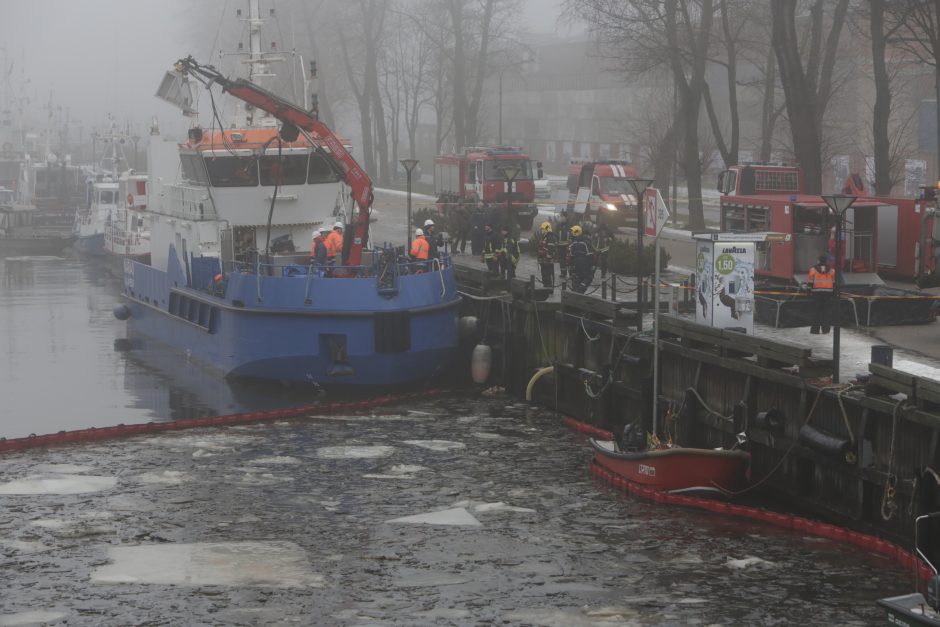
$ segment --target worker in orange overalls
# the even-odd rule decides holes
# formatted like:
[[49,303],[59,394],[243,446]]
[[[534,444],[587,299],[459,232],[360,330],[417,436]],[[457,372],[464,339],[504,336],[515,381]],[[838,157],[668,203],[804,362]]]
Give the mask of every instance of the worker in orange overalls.
[[814,323],[811,327],[810,334],[828,334],[830,330],[830,314],[831,304],[835,283],[835,269],[829,264],[827,255],[820,255],[818,263],[809,270],[807,287],[810,291],[814,307]]
[[429,251],[430,247],[423,231],[420,227],[415,230],[415,237],[411,245],[410,254],[411,261],[427,261],[429,257]]
[[327,260],[330,265],[336,265],[337,256],[342,262],[343,240],[343,231],[344,227],[343,223],[338,221],[333,225],[333,229],[326,238]]

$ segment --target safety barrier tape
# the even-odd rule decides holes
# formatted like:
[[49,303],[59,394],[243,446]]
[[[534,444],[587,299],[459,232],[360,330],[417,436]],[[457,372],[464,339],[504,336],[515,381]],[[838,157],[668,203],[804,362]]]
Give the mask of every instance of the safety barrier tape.
[[100,428],[92,427],[84,429],[15,438],[0,438],[0,454],[10,452],[52,446],[109,440],[162,432],[257,423],[312,416],[359,412],[411,400],[424,399],[444,394],[447,390],[428,390],[411,394],[379,396],[368,400],[314,404],[264,411],[205,417],[164,422],[154,422],[126,425],[122,424]]
[[[915,572],[921,580],[925,581],[933,577],[933,569],[915,553],[879,537],[794,515],[775,512],[760,508],[731,503],[724,501],[665,492],[629,480],[591,461],[590,472],[610,486],[640,498],[658,503],[689,507],[763,522],[774,526],[853,545],[885,556],[897,562],[904,568]],[[613,438],[611,433],[566,416],[563,421],[566,426],[583,433],[608,434],[602,438],[609,440]]]

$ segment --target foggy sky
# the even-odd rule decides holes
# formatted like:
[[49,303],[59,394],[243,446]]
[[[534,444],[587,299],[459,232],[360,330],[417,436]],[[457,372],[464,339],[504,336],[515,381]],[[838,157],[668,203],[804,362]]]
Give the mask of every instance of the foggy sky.
[[[105,128],[110,113],[122,125],[132,123],[134,132],[145,134],[152,116],[157,114],[163,134],[182,132],[189,125],[174,108],[154,98],[154,93],[161,78],[176,59],[191,53],[201,60],[207,60],[223,13],[231,20],[236,9],[246,6],[243,0],[199,0],[198,17],[216,15],[212,23],[199,24],[189,10],[197,0],[4,0],[0,32],[0,63],[6,57],[7,70],[12,67],[10,79],[16,94],[28,97],[37,123],[46,118],[45,108],[51,97],[54,106],[66,108],[72,121],[72,137],[77,139],[79,124],[84,138],[88,138],[91,130]],[[558,0],[526,0],[523,22],[530,32],[552,32],[556,30]],[[6,86],[0,83],[0,94],[5,96]]]

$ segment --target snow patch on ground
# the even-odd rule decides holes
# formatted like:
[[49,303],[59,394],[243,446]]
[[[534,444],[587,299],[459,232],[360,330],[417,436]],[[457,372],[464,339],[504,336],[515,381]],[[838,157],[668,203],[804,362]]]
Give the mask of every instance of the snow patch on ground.
[[117,483],[117,478],[103,476],[62,474],[64,475],[32,475],[25,478],[0,484],[0,494],[5,495],[68,495],[102,491],[115,487]]
[[166,585],[204,586],[210,585],[293,588],[320,587],[323,583],[323,576],[312,572],[304,550],[293,542],[279,541],[171,544],[113,547],[108,548],[110,564],[97,568],[91,575],[92,582],[104,584],[139,583]]
[[472,514],[462,507],[397,518],[386,521],[388,523],[419,524],[436,525],[471,526],[481,526],[481,523]]

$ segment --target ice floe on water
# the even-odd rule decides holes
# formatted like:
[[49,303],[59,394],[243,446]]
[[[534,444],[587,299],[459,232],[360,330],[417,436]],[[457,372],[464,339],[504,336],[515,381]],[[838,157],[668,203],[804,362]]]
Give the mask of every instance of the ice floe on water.
[[203,586],[210,585],[298,588],[323,586],[323,576],[312,571],[304,550],[294,543],[285,541],[258,541],[251,542],[168,544],[116,547],[109,547],[107,553],[111,563],[97,568],[91,575],[92,582],[106,584],[139,583],[165,585]]
[[14,551],[25,554],[38,553],[50,550],[54,548],[37,541],[27,541],[11,539],[0,539],[0,547],[5,547]]
[[417,473],[427,470],[427,468],[419,465],[399,464],[386,469],[384,473],[372,473],[363,475],[364,478],[377,479],[410,479],[415,478]]
[[479,513],[490,512],[501,512],[534,513],[536,510],[528,508],[509,505],[503,502],[492,502],[488,503],[480,502],[476,502],[468,500],[461,500],[451,506],[454,507],[462,507],[467,509],[471,509],[475,512]]
[[496,433],[486,432],[474,432],[470,435],[478,439],[485,440],[499,440],[504,439],[504,436]]
[[0,626],[6,627],[11,626],[42,625],[58,621],[66,618],[67,614],[62,612],[39,610],[8,614],[0,614]]
[[396,518],[385,522],[390,523],[439,525],[466,526],[481,526],[481,523],[472,514],[462,507],[461,507]]
[[317,449],[316,453],[319,458],[328,459],[359,459],[378,458],[390,456],[396,450],[391,446],[378,445],[374,446],[342,446],[324,447]]
[[137,481],[143,484],[158,485],[178,485],[187,481],[189,477],[188,473],[181,471],[166,470],[158,472],[149,472],[140,474],[135,477]]
[[401,569],[394,573],[394,581],[393,585],[400,588],[417,588],[434,587],[465,584],[473,581],[472,577],[443,572],[433,572],[425,570],[411,569]]
[[80,474],[89,472],[95,469],[89,466],[70,464],[59,464],[43,463],[32,467],[31,471],[38,473],[74,474]]
[[62,475],[44,474],[42,475],[33,475],[20,479],[0,484],[0,495],[66,495],[96,492],[115,488],[118,478],[105,476],[61,474]]
[[300,459],[290,456],[270,456],[268,457],[262,457],[251,460],[249,463],[259,465],[298,465],[302,463]]
[[772,568],[776,566],[776,564],[758,557],[752,556],[747,556],[740,559],[729,558],[725,564],[727,567],[735,569],[760,568]]
[[465,443],[445,440],[431,439],[433,440],[405,440],[403,443],[434,451],[447,451],[461,449],[466,447]]

